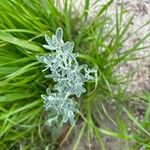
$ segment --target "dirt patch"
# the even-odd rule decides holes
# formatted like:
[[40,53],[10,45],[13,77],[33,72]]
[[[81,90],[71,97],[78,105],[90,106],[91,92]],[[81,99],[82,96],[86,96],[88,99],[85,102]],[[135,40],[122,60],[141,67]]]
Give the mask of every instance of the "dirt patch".
[[[134,93],[136,93],[144,91],[150,91],[150,48],[148,48],[146,49],[137,51],[135,54],[137,57],[141,57],[148,56],[148,57],[134,61],[130,61],[119,67],[119,69],[120,73],[125,74],[134,70],[135,70],[135,74],[132,76],[131,77],[131,81],[128,87],[127,91],[133,94]],[[131,32],[137,29],[143,25],[147,22],[150,21],[149,19],[150,13],[150,1],[148,0],[131,0],[133,1],[128,0],[124,0],[124,6],[127,11],[127,13],[125,16],[124,20],[126,20],[133,14],[135,15],[133,21],[133,23],[130,29],[129,34],[129,36]],[[138,41],[147,34],[148,34],[150,30],[150,26],[145,26],[145,27],[132,36],[127,42],[124,47],[125,49],[129,47],[133,44]],[[150,37],[140,45],[142,47],[149,46]]]

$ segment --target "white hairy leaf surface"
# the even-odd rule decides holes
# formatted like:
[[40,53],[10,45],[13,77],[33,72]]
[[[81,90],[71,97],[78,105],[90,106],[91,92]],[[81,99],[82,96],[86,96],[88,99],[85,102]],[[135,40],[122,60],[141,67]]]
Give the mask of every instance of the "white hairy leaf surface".
[[79,98],[81,94],[86,92],[86,90],[84,87],[85,82],[89,80],[94,80],[94,79],[93,75],[96,74],[97,70],[95,68],[89,69],[87,65],[83,64],[84,65],[79,65],[76,59],[78,55],[78,54],[71,53],[73,52],[74,43],[68,41],[64,43],[63,39],[63,32],[62,28],[58,28],[56,31],[55,35],[53,35],[51,39],[48,35],[45,35],[45,39],[47,43],[47,45],[43,45],[43,47],[49,50],[52,50],[54,53],[46,55],[41,56],[37,56],[38,60],[45,65],[45,69],[42,71],[48,71],[48,74],[44,77],[48,78],[52,78],[55,82],[56,83],[54,87],[53,92],[48,88],[46,91],[47,95],[42,94],[41,96],[44,100],[44,102],[46,110],[56,110],[54,111],[58,113],[56,115],[48,119],[48,122],[51,124],[56,121],[61,117],[61,122],[66,123],[64,122],[70,121],[70,122],[73,127],[75,124],[75,116],[77,112],[78,114],[77,102],[71,99],[70,97],[74,95],[75,95]]

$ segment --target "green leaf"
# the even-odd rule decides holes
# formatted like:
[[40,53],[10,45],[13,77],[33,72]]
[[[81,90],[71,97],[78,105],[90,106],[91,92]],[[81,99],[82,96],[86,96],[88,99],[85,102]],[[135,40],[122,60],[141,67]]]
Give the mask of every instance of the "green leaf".
[[23,48],[26,48],[35,52],[43,52],[43,49],[40,47],[36,45],[38,44],[33,44],[33,43],[26,40],[16,38],[16,37],[11,36],[7,34],[5,34],[2,32],[0,32],[0,39],[3,41],[14,44],[15,45],[19,46]]

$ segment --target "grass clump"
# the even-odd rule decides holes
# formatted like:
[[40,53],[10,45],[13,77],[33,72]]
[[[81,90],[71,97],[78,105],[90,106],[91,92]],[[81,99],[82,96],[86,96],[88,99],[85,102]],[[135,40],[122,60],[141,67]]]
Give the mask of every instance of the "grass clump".
[[[132,17],[124,24],[122,23],[123,7],[122,7],[116,11],[116,20],[113,26],[107,27],[111,20],[111,19],[107,14],[107,10],[114,0],[109,0],[98,12],[89,23],[88,19],[90,6],[90,1],[86,0],[82,12],[78,13],[78,12],[75,13],[72,1],[64,0],[64,8],[59,8],[59,2],[55,2],[52,0],[31,0],[33,1],[16,0],[10,1],[2,0],[0,3],[0,59],[0,137],[0,145],[2,149],[22,148],[27,149],[40,147],[42,149],[50,147],[52,149],[59,136],[59,133],[56,137],[45,124],[45,121],[48,115],[43,108],[43,101],[40,96],[45,90],[48,86],[52,87],[54,83],[50,80],[44,79],[41,70],[41,65],[36,58],[37,55],[44,55],[49,52],[42,47],[44,42],[44,34],[51,36],[59,26],[64,30],[64,41],[74,41],[75,45],[75,52],[79,52],[78,61],[91,67],[97,67],[97,72],[96,83],[90,82],[86,83],[87,92],[78,99],[79,105],[79,116],[76,117],[77,122],[81,115],[83,123],[84,122],[78,139],[75,144],[74,149],[77,149],[80,140],[85,130],[87,131],[89,145],[93,136],[95,137],[100,144],[102,149],[105,149],[105,145],[102,138],[102,134],[107,135],[126,140],[128,145],[129,140],[134,141],[146,147],[150,147],[146,140],[141,143],[133,137],[128,135],[125,124],[121,118],[120,115],[123,110],[128,114],[129,114],[126,109],[122,109],[122,102],[128,99],[124,94],[126,90],[121,88],[122,78],[114,76],[114,70],[118,64],[134,59],[131,54],[136,51],[140,50],[145,48],[140,46],[143,41],[149,37],[149,33],[131,47],[125,50],[124,52],[120,51],[124,44],[129,38],[126,34],[132,21],[133,17]],[[103,122],[99,122],[98,119],[102,112],[113,122],[113,120],[109,115],[105,103],[112,98],[116,100],[119,131],[117,132],[112,131],[104,126]],[[67,133],[69,134],[72,128],[66,124],[70,129]],[[54,128],[54,133],[57,133],[58,129]],[[103,109],[98,109],[100,104]],[[142,28],[138,28],[133,34]],[[147,131],[144,125],[142,128]]]

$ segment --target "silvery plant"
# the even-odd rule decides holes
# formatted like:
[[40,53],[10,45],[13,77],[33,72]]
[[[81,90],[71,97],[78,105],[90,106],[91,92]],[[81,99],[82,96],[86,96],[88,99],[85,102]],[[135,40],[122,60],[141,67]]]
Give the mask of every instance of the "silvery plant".
[[49,73],[44,77],[52,79],[55,81],[55,85],[53,89],[48,88],[46,91],[46,95],[42,94],[41,96],[44,100],[45,107],[47,111],[55,112],[54,115],[50,115],[50,118],[48,119],[48,123],[51,124],[54,122],[59,122],[60,124],[65,123],[70,120],[71,125],[74,126],[75,124],[75,115],[79,112],[77,103],[73,98],[74,95],[79,98],[81,94],[86,92],[86,89],[84,87],[85,82],[89,81],[90,80],[94,80],[94,74],[96,74],[96,70],[95,68],[89,69],[87,65],[84,64],[80,66],[76,59],[79,55],[77,53],[73,53],[74,43],[69,41],[65,42],[63,40],[63,32],[62,28],[58,28],[54,36],[53,34],[51,39],[48,35],[45,35],[45,39],[47,43],[47,44],[42,46],[45,48],[51,51],[51,53],[41,56],[37,56],[37,58],[40,62],[44,64],[45,67],[43,71],[45,71]]

